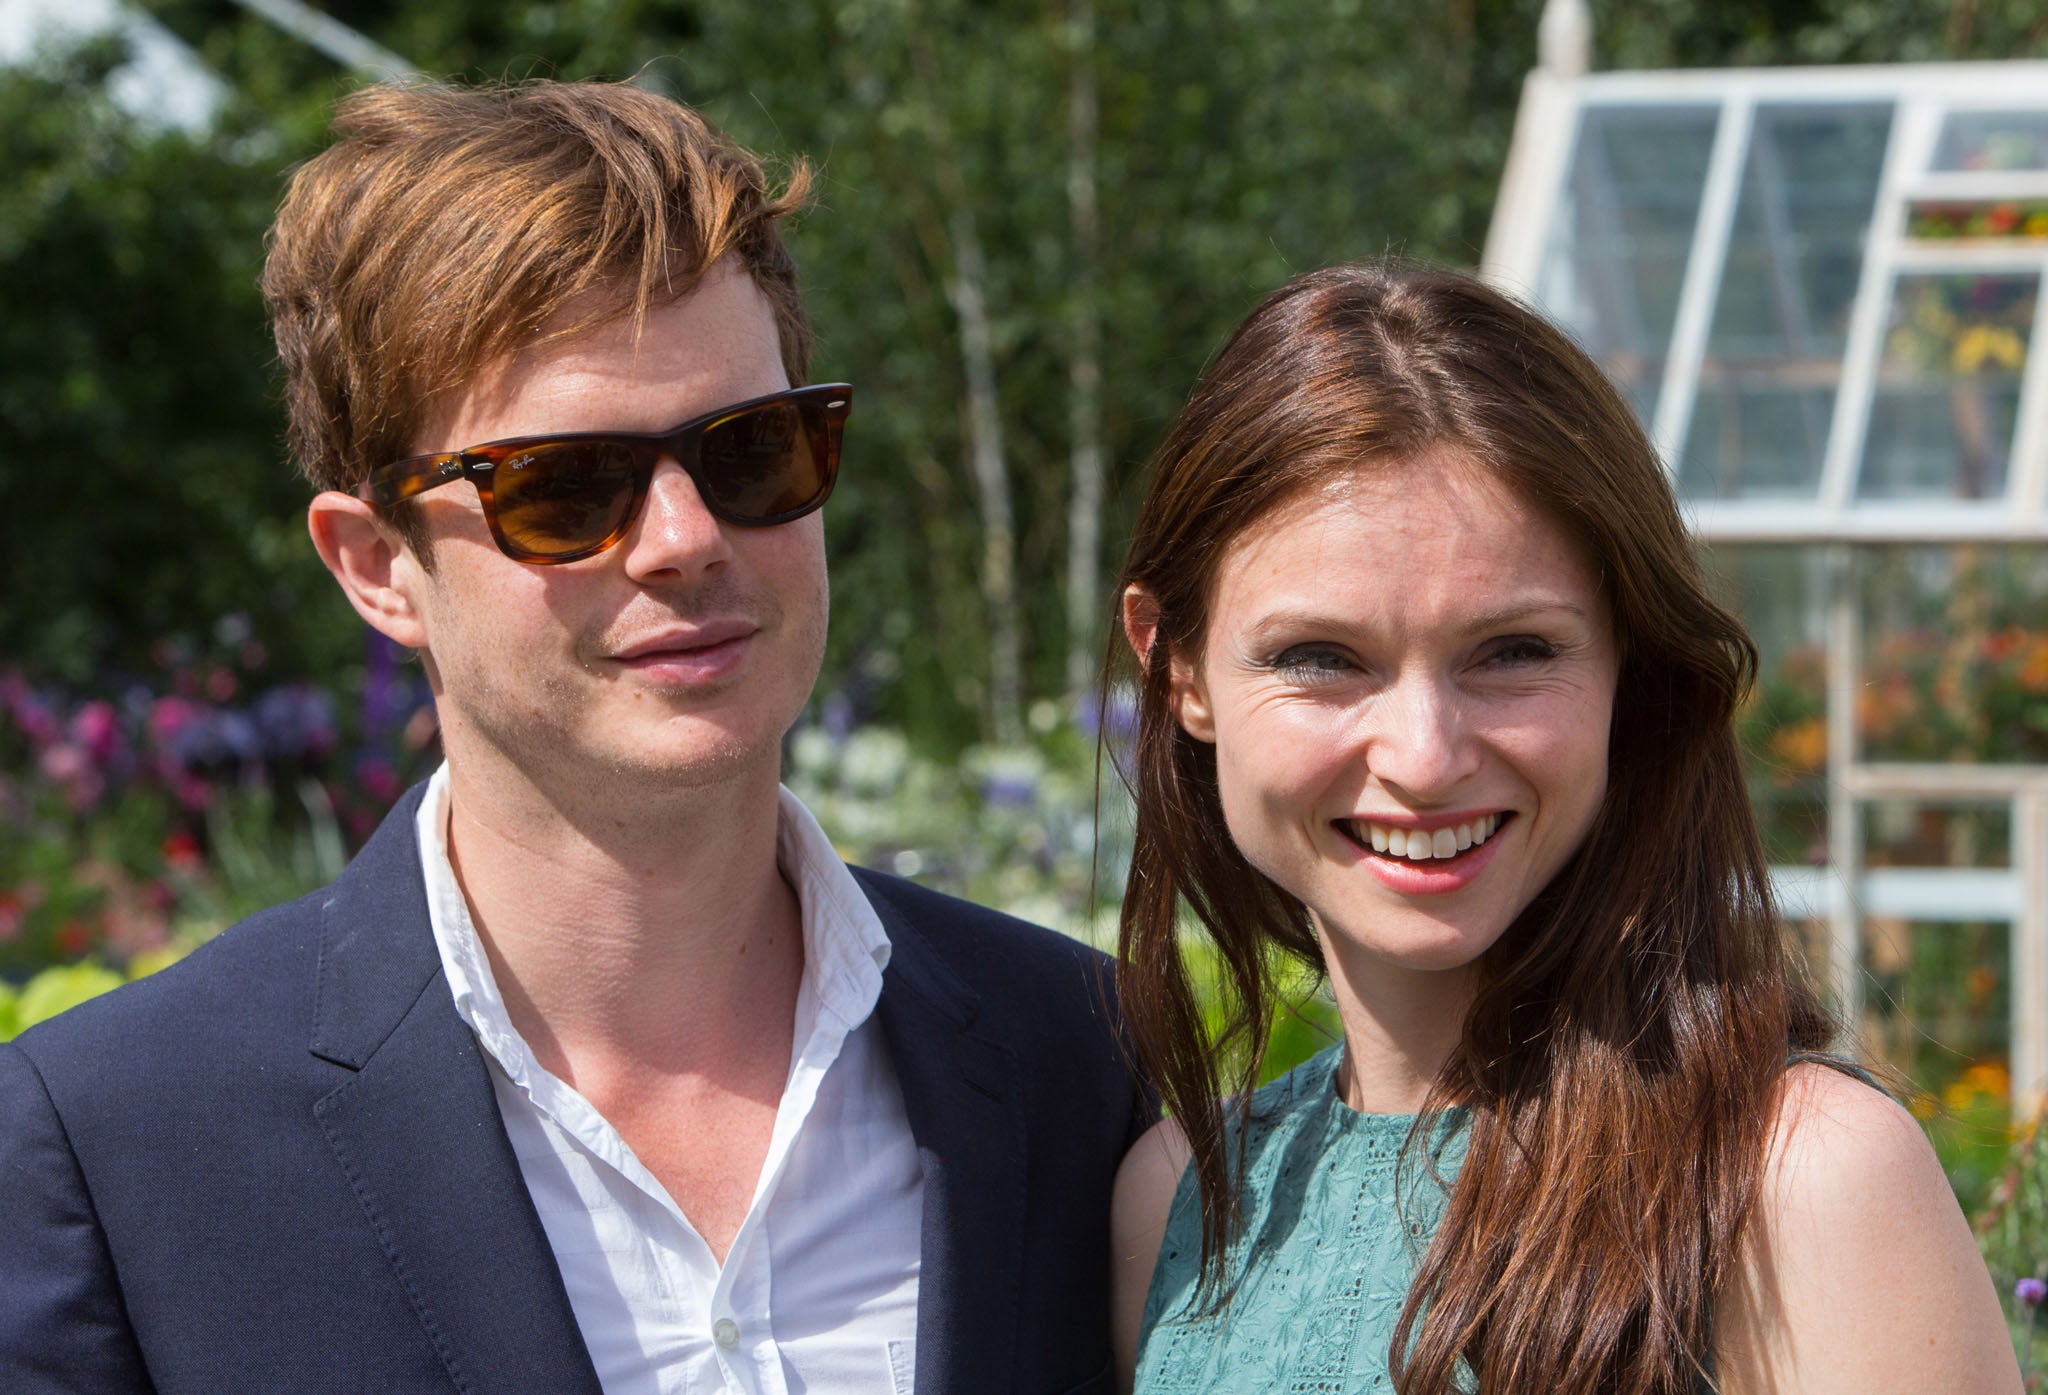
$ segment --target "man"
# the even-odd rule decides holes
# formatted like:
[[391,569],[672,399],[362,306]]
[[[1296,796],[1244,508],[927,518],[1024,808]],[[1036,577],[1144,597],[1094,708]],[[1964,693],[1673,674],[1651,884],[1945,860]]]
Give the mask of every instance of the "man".
[[1053,1392],[1107,1390],[1107,1202],[1116,1165],[1146,1111],[1123,1065],[1097,956],[1046,932],[844,864],[779,778],[779,742],[806,702],[820,664],[828,607],[821,517],[850,395],[843,385],[803,388],[809,337],[777,222],[803,195],[770,196],[756,162],[684,108],[627,86],[535,84],[506,89],[374,88],[342,104],[339,143],[297,173],[274,230],[265,281],[285,370],[293,451],[317,487],[308,526],[319,553],[366,622],[420,654],[435,694],[447,763],[406,797],[334,886],[234,927],[186,961],[0,1047],[0,1388],[7,1391],[316,1392]]

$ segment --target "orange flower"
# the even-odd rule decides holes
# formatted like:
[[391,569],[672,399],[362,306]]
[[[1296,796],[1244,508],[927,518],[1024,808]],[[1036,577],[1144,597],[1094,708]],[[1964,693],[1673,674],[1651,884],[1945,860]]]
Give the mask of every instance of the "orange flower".
[[2048,636],[2035,635],[2027,646],[2026,653],[2019,670],[2018,681],[2023,690],[2031,694],[2048,693]]
[[1810,719],[1781,728],[1771,739],[1771,752],[1775,759],[1791,774],[1813,774],[1824,770],[1827,758],[1827,734],[1824,722],[1818,719]]

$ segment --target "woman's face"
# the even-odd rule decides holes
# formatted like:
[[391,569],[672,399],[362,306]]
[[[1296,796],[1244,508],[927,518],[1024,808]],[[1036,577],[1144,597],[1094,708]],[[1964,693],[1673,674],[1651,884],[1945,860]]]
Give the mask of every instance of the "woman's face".
[[1435,452],[1399,464],[1370,466],[1294,497],[1237,537],[1220,563],[1202,655],[1173,663],[1175,713],[1191,736],[1214,744],[1222,803],[1231,834],[1249,861],[1308,907],[1331,954],[1423,971],[1463,968],[1486,950],[1583,842],[1605,793],[1609,727],[1619,665],[1608,609],[1596,578],[1563,531],[1454,452]]

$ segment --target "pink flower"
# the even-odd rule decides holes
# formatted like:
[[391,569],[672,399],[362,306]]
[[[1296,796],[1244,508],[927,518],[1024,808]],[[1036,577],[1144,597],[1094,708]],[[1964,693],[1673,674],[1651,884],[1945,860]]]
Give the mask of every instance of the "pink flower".
[[2027,1277],[2019,1280],[2014,1287],[2014,1295],[2021,1303],[2031,1307],[2040,1304],[2044,1299],[2048,1299],[2048,1283],[2037,1277]]
[[85,752],[79,747],[67,742],[51,745],[43,751],[39,764],[44,777],[55,783],[68,783],[76,780],[87,772],[89,767]]
[[85,703],[74,715],[71,724],[72,739],[81,745],[96,764],[103,767],[111,763],[119,749],[121,732],[114,707],[103,699]]
[[166,696],[158,699],[151,707],[148,720],[149,731],[153,743],[160,747],[166,746],[199,717],[198,709],[187,700],[174,696]]
[[367,757],[359,762],[356,771],[357,778],[365,794],[380,804],[388,805],[396,800],[404,788],[397,775],[388,762],[374,757]]
[[180,771],[173,776],[171,782],[173,794],[183,808],[195,812],[204,811],[211,802],[212,790],[205,781],[187,772]]

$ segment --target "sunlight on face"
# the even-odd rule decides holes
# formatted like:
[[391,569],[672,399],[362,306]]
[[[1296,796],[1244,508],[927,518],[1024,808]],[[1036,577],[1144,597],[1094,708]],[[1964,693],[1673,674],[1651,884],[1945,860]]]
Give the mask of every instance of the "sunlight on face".
[[1290,499],[1237,537],[1219,567],[1202,654],[1174,662],[1176,711],[1189,734],[1215,745],[1221,798],[1231,834],[1249,861],[1307,906],[1332,957],[1389,970],[1460,970],[1485,951],[1582,843],[1605,794],[1607,745],[1619,661],[1608,609],[1595,576],[1561,529],[1455,453],[1439,452],[1403,462],[1371,465]]

